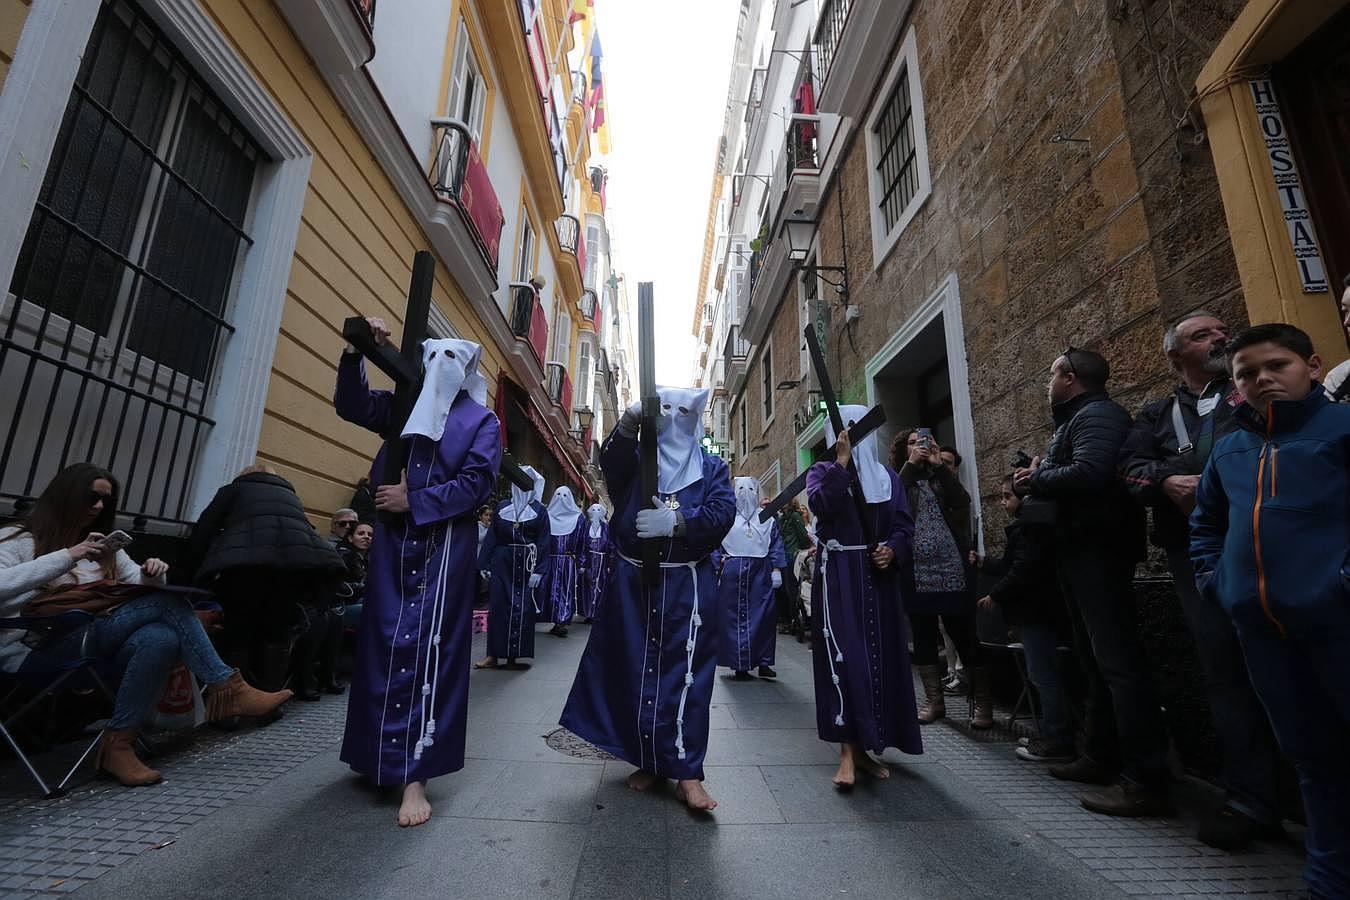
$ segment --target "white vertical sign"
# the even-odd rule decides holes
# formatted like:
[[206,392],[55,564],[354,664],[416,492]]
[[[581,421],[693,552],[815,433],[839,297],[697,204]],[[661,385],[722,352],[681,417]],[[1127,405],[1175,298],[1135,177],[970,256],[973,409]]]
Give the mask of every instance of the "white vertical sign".
[[1319,293],[1328,291],[1329,287],[1313,223],[1310,216],[1303,187],[1271,79],[1258,79],[1250,82],[1256,109],[1275,183],[1280,199],[1293,250],[1298,264],[1304,293]]

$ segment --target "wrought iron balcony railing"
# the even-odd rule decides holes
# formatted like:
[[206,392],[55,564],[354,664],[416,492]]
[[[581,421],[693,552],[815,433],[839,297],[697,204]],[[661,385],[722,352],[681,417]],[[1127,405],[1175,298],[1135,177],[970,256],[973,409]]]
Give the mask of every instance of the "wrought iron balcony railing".
[[578,243],[580,236],[580,224],[577,218],[569,214],[565,214],[555,221],[556,232],[562,249],[566,252],[576,255],[578,251]]
[[522,282],[511,282],[510,287],[512,300],[510,322],[512,334],[517,338],[526,341],[531,347],[538,362],[543,365],[544,353],[547,342],[548,330],[546,318],[535,288],[531,284]]
[[794,114],[790,120],[785,138],[783,155],[786,177],[789,182],[795,173],[802,171],[818,172],[820,167],[818,142],[820,130],[820,117],[816,115]]
[[376,2],[376,0],[351,0],[354,7],[368,29],[373,31]]
[[430,120],[436,135],[436,151],[429,178],[438,198],[456,204],[494,271],[497,266],[501,235],[505,220],[493,186],[467,126],[459,119],[438,117]]
[[818,72],[822,83],[827,79],[854,0],[823,0],[814,42],[817,55]]

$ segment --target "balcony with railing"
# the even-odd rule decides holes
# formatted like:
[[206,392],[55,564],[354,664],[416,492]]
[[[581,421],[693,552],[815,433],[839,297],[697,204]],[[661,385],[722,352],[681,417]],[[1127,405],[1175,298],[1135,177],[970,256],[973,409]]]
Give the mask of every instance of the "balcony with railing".
[[581,231],[580,224],[577,218],[571,215],[564,215],[554,222],[559,242],[563,251],[576,256]]
[[486,167],[466,126],[457,119],[440,117],[430,120],[436,136],[437,149],[429,178],[437,199],[452,205],[457,209],[479,249],[494,272],[497,267],[504,216]]
[[815,51],[819,89],[815,111],[859,118],[863,117],[873,91],[886,69],[914,0],[822,0],[813,41]]
[[546,315],[539,297],[534,287],[530,283],[514,282],[510,286],[512,301],[510,323],[512,333],[516,339],[526,342],[531,348],[537,363],[543,365],[548,336],[548,328]]
[[733,394],[739,391],[745,375],[751,344],[742,335],[740,326],[733,325],[729,327],[722,358],[728,390]]
[[594,290],[585,289],[578,301],[578,309],[582,316],[581,326],[593,332],[598,330],[601,304]]
[[551,402],[561,410],[565,419],[570,419],[572,400],[572,388],[570,376],[566,369],[565,365],[559,362],[548,362],[545,367],[545,387],[546,393]]

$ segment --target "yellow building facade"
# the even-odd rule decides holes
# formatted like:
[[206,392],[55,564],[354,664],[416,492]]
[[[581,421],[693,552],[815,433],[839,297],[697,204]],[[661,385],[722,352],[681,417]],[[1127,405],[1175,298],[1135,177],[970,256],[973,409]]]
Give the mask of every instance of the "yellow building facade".
[[[593,490],[570,393],[551,383],[546,365],[555,361],[564,381],[574,361],[552,359],[552,346],[577,347],[583,288],[578,248],[563,216],[586,163],[570,95],[573,30],[562,0],[448,0],[418,4],[292,0],[122,0],[74,5],[0,0],[0,158],[4,175],[0,275],[8,287],[0,323],[0,375],[26,388],[0,403],[0,501],[22,506],[62,464],[87,459],[110,467],[124,483],[122,509],[169,533],[192,519],[218,486],[255,459],[272,465],[294,484],[317,526],[347,501],[378,447],[378,437],[338,420],[331,403],[344,318],[379,314],[400,332],[414,253],[430,249],[437,260],[430,333],[477,341],[492,403],[515,455],[586,492]],[[85,162],[81,145],[85,128],[97,136]],[[114,287],[90,294],[100,278]]]

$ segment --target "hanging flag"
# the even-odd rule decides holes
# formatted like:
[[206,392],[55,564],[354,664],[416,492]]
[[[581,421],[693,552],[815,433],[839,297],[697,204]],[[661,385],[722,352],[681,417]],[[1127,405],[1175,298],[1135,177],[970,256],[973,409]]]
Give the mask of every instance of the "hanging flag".
[[593,9],[594,5],[594,0],[573,0],[568,20],[568,26],[573,25],[587,18]]
[[610,141],[601,65],[603,54],[598,29],[593,32],[590,49],[591,65],[591,86],[590,105],[593,109],[592,131],[597,134],[600,153],[607,155],[610,151]]

